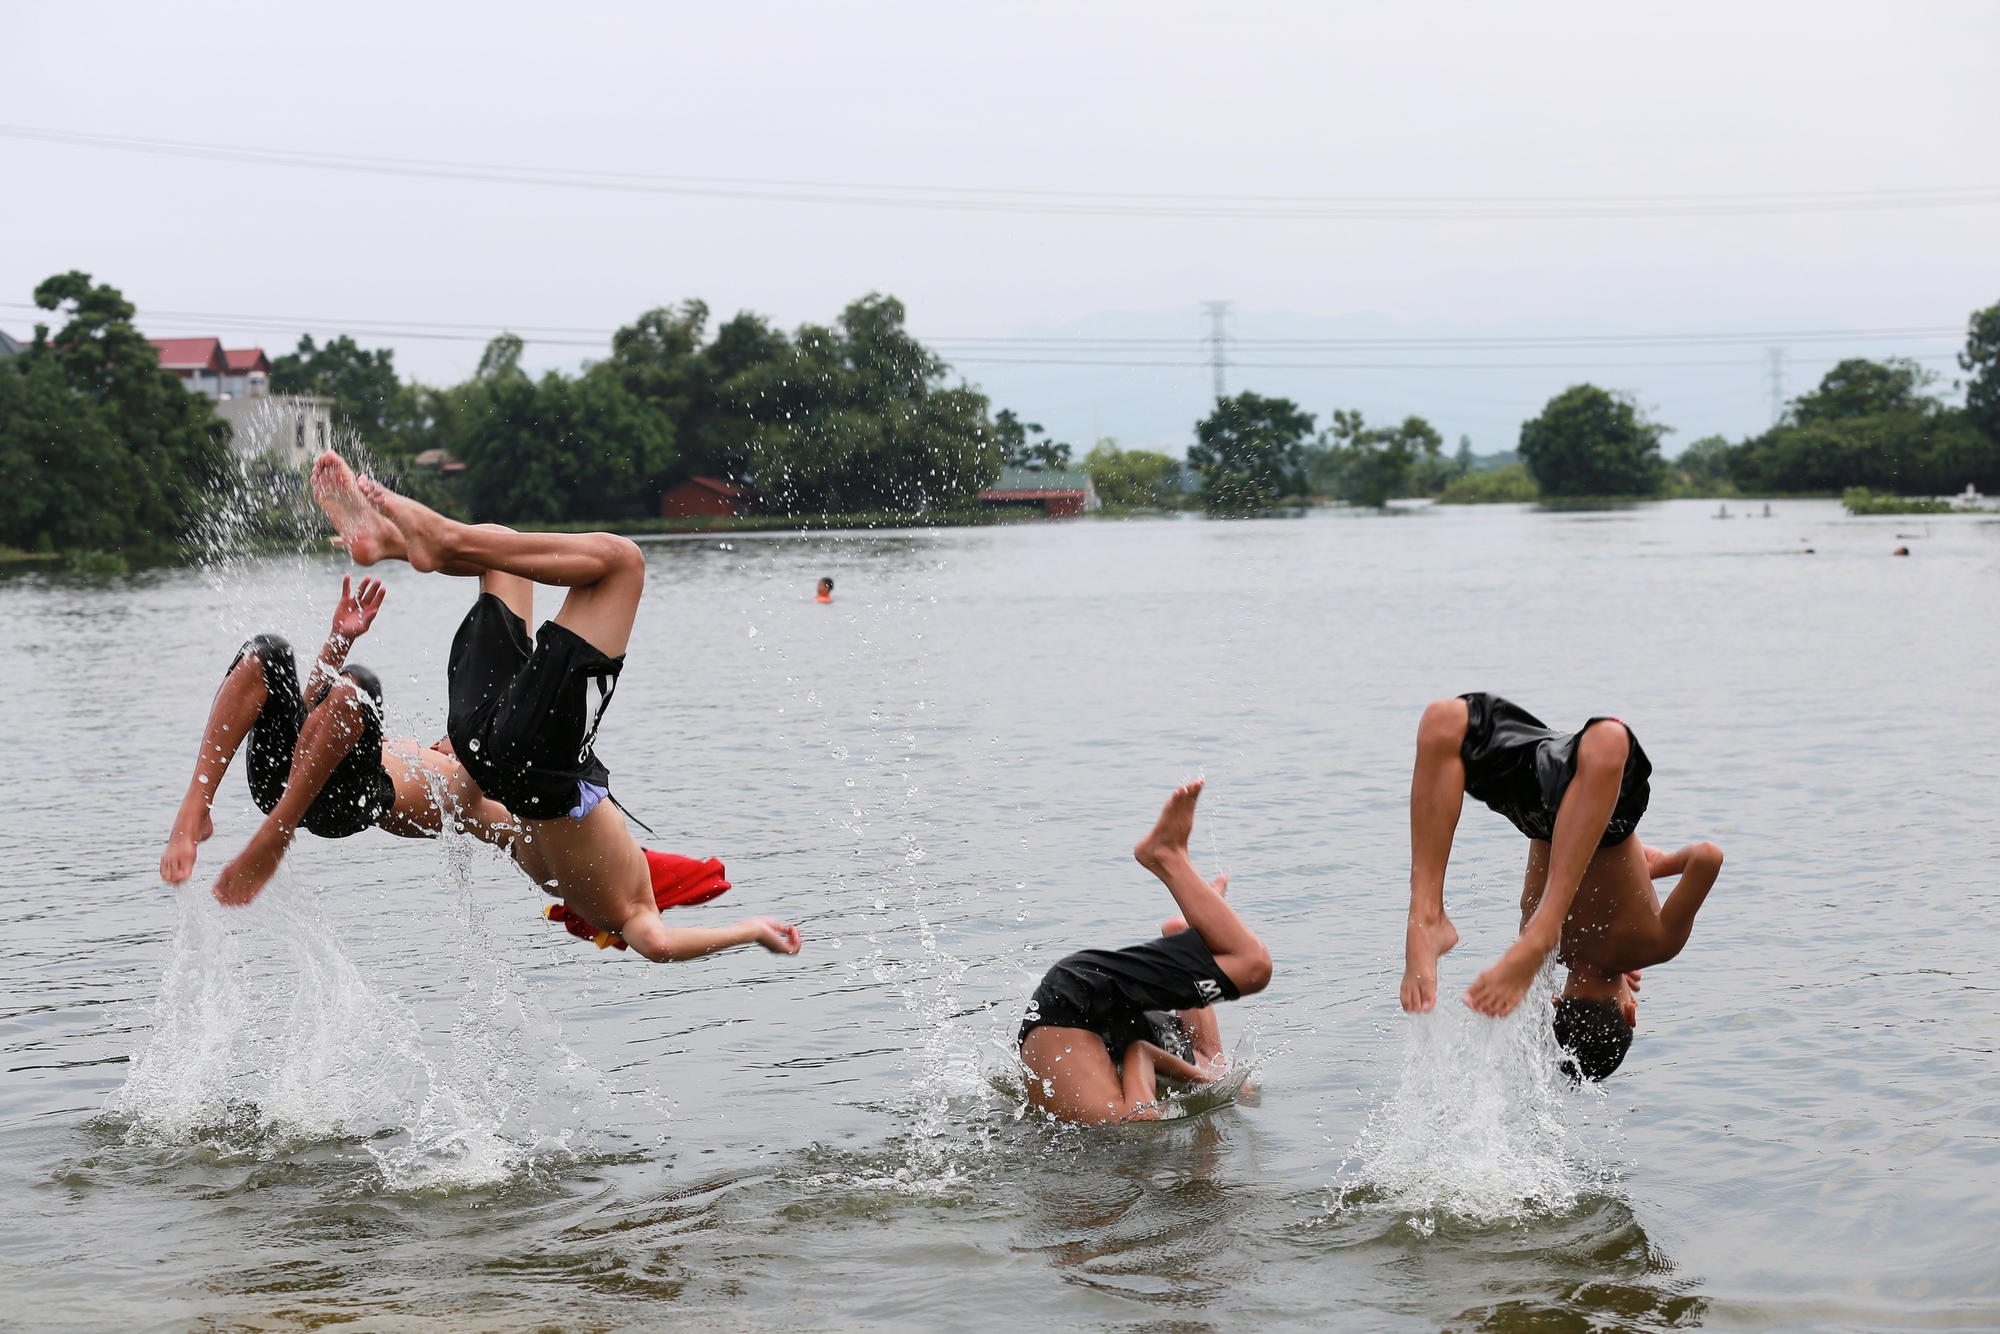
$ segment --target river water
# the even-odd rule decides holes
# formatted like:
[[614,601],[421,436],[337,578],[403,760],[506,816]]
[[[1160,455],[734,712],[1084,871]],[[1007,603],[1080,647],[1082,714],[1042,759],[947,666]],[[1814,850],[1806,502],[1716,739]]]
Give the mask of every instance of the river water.
[[[308,654],[322,636],[344,561],[303,555],[103,578],[26,574],[0,578],[1,863],[11,923],[0,979],[8,1075],[0,1091],[0,1326],[27,1329],[935,1329],[1960,1329],[2000,1327],[2000,718],[2000,521],[1846,518],[1832,502],[1778,503],[1772,518],[1712,519],[1713,501],[1588,515],[1485,508],[1253,521],[1080,521],[989,529],[650,541],[647,598],[598,747],[655,847],[724,859],[737,888],[687,921],[783,913],[806,934],[795,960],[748,950],[669,967],[594,949],[539,919],[537,892],[486,849],[365,835],[301,842],[258,904],[230,913],[203,893],[254,817],[238,766],[189,890],[163,887],[155,868],[217,677],[246,633],[274,628]],[[1683,957],[1650,973],[1633,1054],[1599,1091],[1569,1091],[1547,1075],[1537,1022],[1476,1020],[1452,999],[1418,1021],[1397,1010],[1411,743],[1425,701],[1476,688],[1505,693],[1559,726],[1608,712],[1630,722],[1656,765],[1648,842],[1718,841],[1729,860]],[[1219,1013],[1254,1086],[1235,1103],[1150,1126],[1083,1131],[1038,1125],[1008,1082],[1006,1045],[1039,972],[1066,950],[1139,941],[1171,903],[1128,853],[1175,782],[1207,778],[1195,848],[1275,956],[1271,989]],[[430,740],[442,730],[445,653],[470,585],[393,566],[382,620],[354,654],[386,679],[392,732]],[[1512,937],[1522,840],[1477,805],[1462,821],[1447,896],[1464,941],[1443,968],[1450,997]]]

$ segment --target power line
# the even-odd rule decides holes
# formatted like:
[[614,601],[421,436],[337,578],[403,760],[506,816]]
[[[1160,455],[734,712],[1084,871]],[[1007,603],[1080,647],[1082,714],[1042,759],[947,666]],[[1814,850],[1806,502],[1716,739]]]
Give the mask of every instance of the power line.
[[961,187],[681,175],[565,167],[540,167],[228,145],[0,124],[0,137],[63,146],[227,162],[423,179],[798,204],[1046,215],[1338,221],[1396,220],[1475,221],[1648,218],[1805,214],[1977,206],[2000,204],[2000,185],[1786,192],[1600,196],[1335,196],[1067,191],[1030,188]]
[[1216,402],[1221,402],[1228,392],[1228,379],[1224,373],[1231,364],[1228,351],[1230,308],[1235,302],[1202,302],[1202,314],[1208,315],[1208,363],[1216,375]]
[[[1237,348],[1276,352],[1403,352],[1714,347],[1792,343],[1938,339],[1963,336],[1962,325],[1876,327],[1844,330],[1731,331],[1679,333],[1377,337],[1373,338],[1246,338],[1225,333],[1226,342]],[[502,331],[532,336],[530,342],[578,346],[604,346],[614,331],[607,327],[284,316],[142,308],[136,317],[144,321],[181,321],[248,332],[332,329],[355,335],[485,342]],[[1196,339],[1030,335],[1026,336],[935,336],[922,341],[968,360],[987,352],[1017,354],[1066,352],[1106,355],[1186,351]],[[30,302],[0,301],[0,307],[49,314]],[[578,339],[549,335],[586,335]]]

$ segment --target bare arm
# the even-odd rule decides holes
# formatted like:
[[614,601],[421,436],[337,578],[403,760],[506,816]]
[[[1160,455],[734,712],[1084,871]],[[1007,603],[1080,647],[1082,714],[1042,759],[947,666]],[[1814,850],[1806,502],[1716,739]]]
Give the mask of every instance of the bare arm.
[[310,700],[321,677],[329,681],[338,675],[354,642],[371,627],[385,597],[385,589],[380,581],[364,576],[358,594],[351,587],[351,577],[343,576],[341,595],[336,607],[329,635],[318,655],[306,693]]
[[802,943],[797,927],[768,917],[750,918],[722,928],[689,927],[669,928],[655,913],[626,922],[622,935],[629,946],[652,962],[686,961],[737,946],[755,943],[774,953],[798,954]]

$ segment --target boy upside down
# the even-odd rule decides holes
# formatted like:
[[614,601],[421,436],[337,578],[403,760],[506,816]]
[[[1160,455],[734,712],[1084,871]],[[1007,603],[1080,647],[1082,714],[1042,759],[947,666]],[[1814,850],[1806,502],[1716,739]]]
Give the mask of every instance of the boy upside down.
[[[1557,733],[1515,704],[1492,694],[1474,693],[1428,705],[1420,725],[1411,794],[1411,897],[1400,999],[1405,1012],[1427,1012],[1436,1005],[1437,959],[1457,943],[1457,933],[1444,910],[1443,885],[1456,826],[1467,793],[1505,817],[1530,839],[1519,938],[1464,992],[1464,1003],[1484,1015],[1505,1016],[1519,1004],[1551,951],[1570,971],[1556,1006],[1556,1037],[1568,1054],[1564,1067],[1575,1077],[1600,1080],[1618,1068],[1632,1041],[1642,969],[1672,960],[1686,944],[1697,913],[1720,873],[1724,853],[1711,842],[1691,844],[1670,855],[1642,844],[1634,831],[1649,802],[1651,765],[1628,726],[1614,718],[1593,718],[1576,734]],[[1672,876],[1681,880],[1663,905],[1650,882]]]
[[405,838],[439,837],[447,818],[486,842],[505,845],[517,830],[506,808],[483,797],[454,758],[425,749],[414,738],[385,743],[382,730],[383,687],[373,671],[345,660],[353,644],[372,626],[385,596],[379,581],[363,579],[357,595],[345,576],[331,629],[308,679],[311,703],[302,692],[291,645],[278,634],[258,634],[238,649],[212,704],[193,774],[161,858],[160,874],[167,883],[180,884],[192,875],[199,845],[213,835],[212,805],[222,780],[243,742],[249,741],[248,778],[253,798],[266,817],[242,851],[225,866],[212,891],[224,904],[246,904],[274,873],[301,826],[327,839],[347,837],[374,826]]
[[1227,876],[1206,882],[1194,868],[1186,848],[1202,781],[1195,781],[1173,792],[1153,829],[1134,849],[1134,857],[1165,884],[1183,914],[1162,924],[1162,938],[1120,950],[1085,950],[1066,956],[1047,972],[1030,1001],[1018,1038],[1027,1094],[1032,1104],[1060,1120],[1093,1124],[1158,1119],[1158,1076],[1196,1084],[1211,1082],[1227,1069],[1212,1004],[1264,990],[1272,974],[1269,952],[1225,901]]

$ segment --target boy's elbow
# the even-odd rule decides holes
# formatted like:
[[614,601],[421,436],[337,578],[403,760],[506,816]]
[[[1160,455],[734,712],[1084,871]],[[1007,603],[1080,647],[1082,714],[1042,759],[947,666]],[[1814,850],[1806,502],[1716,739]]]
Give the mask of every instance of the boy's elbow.
[[1711,842],[1702,842],[1695,847],[1690,857],[1691,864],[1701,865],[1713,871],[1719,871],[1724,861],[1724,852],[1719,846]]

